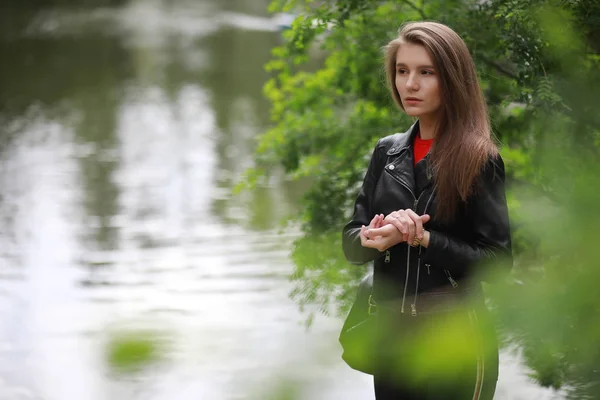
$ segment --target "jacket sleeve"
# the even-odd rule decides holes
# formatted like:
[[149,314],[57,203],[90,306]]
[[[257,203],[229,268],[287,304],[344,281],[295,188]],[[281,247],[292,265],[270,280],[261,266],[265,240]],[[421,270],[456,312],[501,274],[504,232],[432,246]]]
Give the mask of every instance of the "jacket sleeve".
[[508,211],[505,190],[505,172],[503,159],[499,156],[488,162],[480,178],[481,184],[467,206],[469,222],[472,226],[472,234],[473,240],[468,242],[438,231],[430,231],[430,239],[423,260],[426,263],[446,269],[455,276],[463,276],[470,273],[473,267],[483,267],[499,265],[507,266],[507,270],[512,267],[512,251]]
[[372,202],[375,189],[379,176],[383,170],[385,159],[379,155],[383,150],[382,140],[379,140],[374,150],[361,188],[355,202],[352,220],[344,226],[342,236],[342,245],[345,257],[351,263],[355,265],[361,265],[377,258],[383,254],[376,249],[362,247],[359,234],[362,225],[368,226],[374,215],[372,208]]

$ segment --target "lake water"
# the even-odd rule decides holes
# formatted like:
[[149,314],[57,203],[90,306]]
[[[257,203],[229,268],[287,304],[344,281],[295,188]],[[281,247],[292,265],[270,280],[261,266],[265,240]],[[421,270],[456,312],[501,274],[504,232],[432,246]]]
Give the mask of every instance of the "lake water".
[[[297,206],[300,189],[282,179],[275,179],[271,187],[233,197],[230,191],[240,173],[251,164],[255,136],[267,127],[269,105],[260,93],[267,76],[263,69],[273,47],[282,41],[276,22],[265,12],[269,0],[116,1],[115,6],[99,8],[28,8],[15,1],[1,12],[0,85],[0,400],[264,399],[281,385],[294,389],[296,399],[373,399],[371,378],[347,368],[340,358],[336,340],[341,320],[319,316],[308,331],[303,325],[307,317],[288,296],[293,286],[287,278],[293,269],[288,257],[295,230],[280,231],[278,221]],[[135,373],[117,374],[106,362],[106,346],[114,332],[151,330],[166,343],[162,360]],[[515,354],[503,353],[497,399],[527,400],[560,398],[529,381]]]

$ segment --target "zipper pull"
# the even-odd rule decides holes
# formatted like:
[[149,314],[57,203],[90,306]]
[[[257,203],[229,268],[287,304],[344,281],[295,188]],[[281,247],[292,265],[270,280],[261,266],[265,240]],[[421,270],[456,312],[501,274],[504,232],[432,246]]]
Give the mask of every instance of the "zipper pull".
[[453,288],[457,288],[458,287],[458,283],[453,279],[448,270],[444,270],[448,278],[448,279],[453,287]]
[[427,268],[428,275],[430,275],[430,264],[425,264],[425,265]]
[[391,254],[389,250],[386,250],[385,259],[385,263],[389,263],[391,260]]
[[413,209],[413,211],[416,211],[418,203],[418,198],[416,198],[414,202]]
[[416,316],[417,315],[416,306],[415,304],[411,304],[411,314],[412,316]]

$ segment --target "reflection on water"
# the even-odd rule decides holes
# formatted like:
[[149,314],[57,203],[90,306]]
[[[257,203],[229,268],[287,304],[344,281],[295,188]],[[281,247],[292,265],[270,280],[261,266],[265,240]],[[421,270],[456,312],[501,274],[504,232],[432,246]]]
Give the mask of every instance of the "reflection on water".
[[[335,343],[339,321],[319,317],[309,333],[302,326],[304,317],[288,298],[291,265],[286,256],[295,231],[279,232],[278,221],[297,207],[298,189],[283,182],[237,198],[229,195],[236,176],[251,163],[254,137],[268,125],[268,105],[260,93],[267,76],[262,67],[280,39],[276,24],[265,12],[268,1],[136,1],[90,9],[60,8],[32,9],[16,4],[1,17],[0,66],[0,322],[0,399],[247,399],[264,397],[265,389],[286,378],[301,385],[300,399],[371,399],[370,379],[343,366]],[[103,350],[113,330],[151,328],[169,341],[166,359],[138,374],[116,377],[106,365]],[[513,364],[507,364],[501,399],[548,398],[546,393],[526,383]]]

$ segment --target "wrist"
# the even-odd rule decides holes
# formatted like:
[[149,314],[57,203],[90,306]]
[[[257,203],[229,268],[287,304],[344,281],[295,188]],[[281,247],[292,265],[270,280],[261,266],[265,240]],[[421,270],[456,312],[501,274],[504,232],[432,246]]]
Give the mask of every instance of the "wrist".
[[429,244],[430,238],[430,232],[426,230],[424,230],[423,234],[423,238],[421,241],[421,246],[427,248]]

